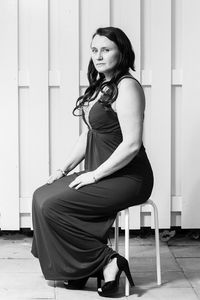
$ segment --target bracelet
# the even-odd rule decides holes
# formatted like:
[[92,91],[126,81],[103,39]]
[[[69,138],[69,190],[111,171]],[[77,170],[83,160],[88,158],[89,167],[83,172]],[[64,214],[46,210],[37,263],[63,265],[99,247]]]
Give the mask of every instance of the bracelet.
[[96,177],[93,175],[94,182],[96,183],[97,181]]
[[60,168],[61,169],[57,169],[56,171],[60,171],[64,177],[65,176],[68,174]]

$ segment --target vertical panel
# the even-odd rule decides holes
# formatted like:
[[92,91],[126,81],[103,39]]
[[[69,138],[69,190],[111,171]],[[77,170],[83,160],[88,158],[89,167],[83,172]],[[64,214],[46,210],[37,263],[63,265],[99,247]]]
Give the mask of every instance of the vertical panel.
[[[151,116],[151,88],[149,87],[142,87],[144,88],[145,98],[145,116],[144,121],[143,136],[143,140],[148,156],[152,155],[151,154],[150,147],[151,149],[151,125],[152,121]],[[151,161],[151,157],[149,157],[150,159]]]
[[62,10],[62,3],[59,2],[61,1],[53,0],[49,0],[49,70],[52,72],[59,71],[60,66],[59,61],[60,63],[59,54],[59,45],[60,47],[59,37],[61,32],[59,30],[62,28],[62,31],[66,32],[65,31],[64,25],[63,27],[61,26],[65,24],[60,24],[61,20],[60,19],[60,10]]
[[84,74],[84,78],[87,72],[87,68],[90,56],[90,48],[91,38],[96,29],[100,27],[104,27],[109,26],[110,22],[110,0],[83,0],[85,1],[80,1],[80,70],[82,70]]
[[[151,1],[141,0],[141,70],[141,82],[143,86],[145,94],[146,105],[145,110],[145,117],[144,122],[143,139],[144,145],[146,149],[147,154],[151,163],[151,129],[152,131],[151,125],[152,121],[151,120],[151,66],[151,19]],[[147,212],[149,208],[143,207],[141,213],[140,226],[151,226],[152,220],[152,216],[150,212]]]
[[141,19],[140,4],[140,0],[127,0],[123,1],[119,0],[112,0],[111,3],[111,22],[112,26],[118,27],[122,29],[127,35],[132,43],[136,58],[135,64],[136,66],[136,71],[133,75],[139,80],[140,80],[140,69],[141,51],[140,47],[141,37],[141,29],[140,24],[141,22],[140,17]]
[[[67,126],[67,108],[69,100],[68,97],[60,97],[60,81],[61,71],[60,67],[61,63],[61,56],[60,47],[62,47],[62,35],[67,34],[66,29],[68,25],[64,24],[67,22],[61,17],[61,13],[64,8],[62,6],[62,2],[53,0],[49,1],[49,69],[51,74],[49,84],[49,116],[50,146],[50,174],[56,169],[63,167],[66,158],[67,146],[67,138],[66,134]],[[63,59],[68,61],[68,58],[62,56],[62,60]],[[69,47],[71,47],[71,42],[69,38]],[[69,72],[72,72],[69,68]],[[58,80],[56,83],[56,77]]]
[[30,88],[29,97],[30,107],[29,105],[30,113],[30,127],[29,132],[31,139],[30,138],[29,151],[30,162],[29,177],[32,192],[38,187],[46,182],[49,172],[49,149],[48,126],[48,0],[32,0],[29,1],[30,21],[30,43],[29,54]]
[[147,70],[151,70],[151,1],[141,0],[141,69]]
[[[67,12],[66,7],[62,1],[50,0],[49,3],[49,123],[50,143],[49,147],[50,155],[50,174],[57,169],[64,166],[68,151],[70,150],[66,134],[67,129],[69,126],[67,118],[69,102],[68,97],[61,97],[60,91],[61,91],[63,84],[67,86],[67,82],[61,82],[60,80],[63,73],[61,69],[62,67],[62,60],[68,61],[71,54],[66,52],[66,57],[62,52],[61,47],[66,47],[64,40],[68,38],[68,47],[75,47],[77,53],[79,45],[74,42],[78,40],[76,31],[78,26],[74,27],[76,39],[73,42],[71,36],[67,34],[66,28],[75,24],[68,24],[69,19],[67,14],[76,16],[78,11],[74,12],[77,9],[76,2],[73,9],[69,5],[69,12]],[[68,72],[73,74],[74,70],[69,63]],[[71,82],[72,87],[78,83],[76,82]],[[77,18],[75,20],[76,24],[78,24]],[[64,12],[65,17],[61,16]]]
[[[86,0],[84,1],[80,1],[80,59],[80,92],[81,96],[84,92],[84,90],[82,87],[88,86],[87,73],[87,69],[91,54],[90,47],[91,39],[93,34],[97,28],[102,27],[110,26],[110,0]],[[85,127],[84,122],[80,121],[80,133]],[[83,169],[83,162],[82,167]]]
[[161,0],[153,0],[151,3],[151,34],[152,73],[151,114],[151,118],[152,122],[151,127],[151,151],[152,164],[154,172],[155,182],[152,198],[158,206],[160,218],[160,227],[165,228],[170,227],[171,194],[171,133],[171,1],[167,0],[159,1]]
[[[63,167],[64,163],[63,160],[66,159],[66,137],[65,133],[66,121],[66,106],[68,102],[68,99],[60,99],[60,56],[59,49],[61,45],[60,40],[60,29],[65,31],[65,24],[60,24],[61,21],[60,16],[60,10],[62,10],[62,5],[56,0],[50,0],[49,3],[49,70],[52,75],[52,81],[53,82],[49,81],[49,111],[50,150],[50,174],[56,169]],[[58,82],[54,82],[56,78],[57,76]]]
[[[146,105],[145,110],[145,117],[144,122],[143,139],[144,145],[146,149],[147,154],[151,162],[152,161],[151,156],[151,132],[152,130],[151,125],[152,121],[151,110],[152,112],[151,105],[151,49],[151,1],[141,0],[141,67],[142,71],[141,78],[141,82],[143,86],[145,94]],[[141,213],[140,226],[151,226],[152,222],[152,216],[150,212],[149,207],[142,207]]]
[[172,3],[172,69],[178,69],[182,68],[182,33],[183,35],[182,28],[182,0],[173,0]]
[[[140,80],[141,62],[141,51],[140,47],[141,39],[141,21],[140,0],[127,0],[123,1],[119,0],[111,0],[111,25],[115,27],[119,27],[121,29],[126,33],[132,44],[135,54],[136,58],[135,62],[136,70],[133,74],[133,76]],[[130,228],[135,229],[140,229],[140,207],[131,207],[130,210]],[[124,222],[123,215],[119,218],[122,218],[122,225]]]
[[181,142],[182,130],[181,126],[182,120],[181,122],[182,117],[181,113],[182,105],[182,91],[180,87],[172,87],[172,160],[171,167],[172,165],[171,176],[171,192],[172,196],[181,196],[182,191],[181,188]]
[[18,23],[17,17],[18,9],[18,2],[14,0],[2,0],[0,3],[0,37],[1,41],[0,54],[0,95],[1,99],[0,120],[0,136],[1,140],[0,151],[0,160],[1,170],[0,174],[1,196],[0,208],[1,220],[0,226],[2,230],[15,230],[19,229],[19,181],[18,174],[19,170],[18,159],[18,94],[17,86],[18,82],[18,77],[17,73],[18,69],[17,35]]
[[[181,177],[181,143],[182,129],[181,125],[182,121],[182,89],[181,85],[182,61],[182,37],[183,33],[182,28],[182,0],[176,0],[172,2],[172,85],[172,117],[171,129],[172,137],[172,145],[171,172],[171,184],[172,204],[171,211],[173,212],[172,215],[171,225],[174,226],[174,221],[179,222],[180,218],[181,206],[182,202]],[[179,226],[178,222],[175,226]],[[179,214],[179,218],[178,216],[174,214]]]
[[200,7],[200,3],[198,0],[184,1],[182,2],[183,8],[183,67],[184,65],[183,74],[182,107],[182,185],[182,194],[183,198],[182,213],[182,228],[200,228],[200,222],[199,214],[200,208],[200,203],[199,199],[200,195],[200,141],[199,136],[200,120],[199,116],[200,110],[200,86],[199,82],[200,76],[200,65],[199,61],[200,45],[199,41],[200,31],[199,15]]
[[31,178],[31,163],[34,158],[32,155],[32,137],[30,133],[30,128],[35,125],[33,123],[32,125],[31,112],[30,91],[29,87],[30,65],[29,67],[30,55],[29,57],[30,39],[31,39],[30,32],[31,19],[29,2],[25,0],[19,0],[19,4],[18,39],[18,53],[19,83],[19,146],[19,177],[20,210],[20,214],[26,206],[26,212],[30,212],[31,208],[31,201],[27,201],[27,197],[31,197],[32,192],[33,190]]
[[59,111],[60,123],[61,125],[57,134],[61,136],[60,140],[56,147],[65,149],[65,154],[64,152],[60,153],[64,164],[67,157],[68,152],[71,152],[74,144],[79,134],[79,118],[72,116],[72,111],[75,105],[76,100],[79,95],[79,0],[73,0],[67,1],[63,0],[59,2],[59,51],[59,55],[58,60],[60,72],[60,88],[59,99],[58,99],[60,107]]
[[[27,197],[31,195],[31,190],[30,173],[31,153],[30,145],[32,137],[30,135],[30,126],[31,128],[30,119],[31,121],[30,115],[31,113],[30,108],[29,93],[29,89],[27,88],[20,88],[19,91],[19,126],[20,148],[20,170],[19,174],[20,184],[20,197]],[[23,205],[20,201],[20,212]]]

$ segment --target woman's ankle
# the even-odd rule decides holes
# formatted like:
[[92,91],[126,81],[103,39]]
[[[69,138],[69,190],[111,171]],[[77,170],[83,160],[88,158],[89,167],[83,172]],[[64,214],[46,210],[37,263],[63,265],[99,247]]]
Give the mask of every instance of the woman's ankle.
[[119,270],[117,264],[117,258],[115,257],[113,258],[111,258],[111,259],[108,263],[104,268],[103,273],[105,282],[111,281],[115,280],[117,274]]

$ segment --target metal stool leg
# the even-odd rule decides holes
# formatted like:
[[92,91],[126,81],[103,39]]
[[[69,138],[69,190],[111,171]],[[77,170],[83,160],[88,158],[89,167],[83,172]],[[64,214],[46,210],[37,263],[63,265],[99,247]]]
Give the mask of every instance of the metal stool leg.
[[[125,257],[128,261],[129,263],[129,208],[125,209]],[[130,292],[129,282],[127,278],[125,276],[125,296],[129,296]]]
[[156,253],[156,261],[157,279],[157,285],[161,285],[161,272],[160,255],[159,237],[159,229],[158,216],[158,212],[157,208],[155,204],[152,200],[148,200],[147,203],[148,204],[149,204],[153,207],[154,213],[154,219],[155,231],[155,235]]
[[118,252],[118,248],[119,236],[119,212],[116,217],[115,224],[115,237],[114,241],[115,247],[115,251]]
[[[129,208],[125,209],[125,257],[129,262],[129,209],[127,209]],[[118,248],[119,234],[119,214],[118,212],[115,222],[115,243],[114,241],[115,247],[115,251],[118,252]],[[125,296],[129,296],[129,283],[127,278],[125,278]]]
[[[153,209],[154,218],[155,234],[156,257],[156,261],[157,279],[157,284],[161,286],[161,271],[160,254],[159,235],[158,210],[155,204],[152,200],[149,199],[148,201],[141,205],[151,205]],[[129,262],[129,214],[129,208],[128,208],[124,210],[125,214],[125,257],[128,261]],[[116,218],[115,225],[115,251],[118,252],[118,248],[119,224],[119,213],[118,213]],[[127,278],[125,278],[125,296],[129,296],[130,292],[130,288],[129,283]]]

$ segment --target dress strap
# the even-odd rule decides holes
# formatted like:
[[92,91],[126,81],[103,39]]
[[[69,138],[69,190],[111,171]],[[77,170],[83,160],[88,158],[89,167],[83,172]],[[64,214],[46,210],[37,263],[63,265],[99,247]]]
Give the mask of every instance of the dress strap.
[[120,78],[119,79],[117,82],[117,86],[119,84],[122,79],[126,78],[130,78],[138,82],[138,84],[142,87],[140,82],[134,77],[130,74],[125,74],[127,75],[124,75]]

